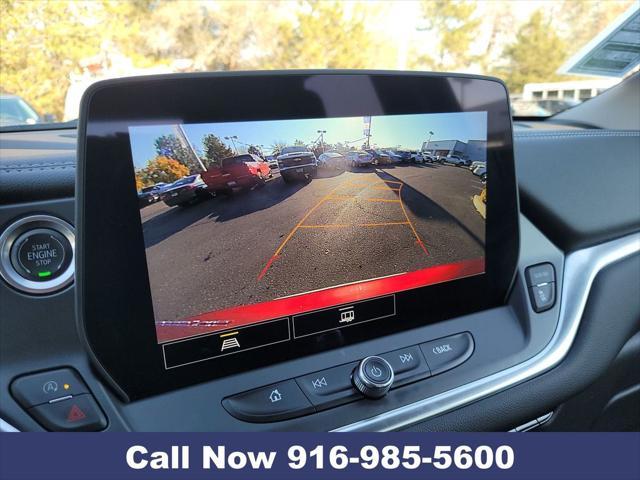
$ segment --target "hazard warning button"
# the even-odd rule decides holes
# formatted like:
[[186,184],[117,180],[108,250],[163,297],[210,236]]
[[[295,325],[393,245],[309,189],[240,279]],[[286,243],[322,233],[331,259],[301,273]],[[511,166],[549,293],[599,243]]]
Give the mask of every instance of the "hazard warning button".
[[103,430],[107,425],[106,419],[102,411],[91,394],[82,394],[49,403],[38,405],[29,409],[29,413],[46,429],[52,431],[96,431]]

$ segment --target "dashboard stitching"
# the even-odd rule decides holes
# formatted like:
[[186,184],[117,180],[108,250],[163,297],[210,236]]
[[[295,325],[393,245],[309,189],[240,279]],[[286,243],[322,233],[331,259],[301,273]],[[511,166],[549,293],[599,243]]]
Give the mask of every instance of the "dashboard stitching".
[[37,164],[31,165],[27,165],[20,167],[1,167],[1,170],[7,173],[19,173],[25,171],[32,171],[37,170],[44,171],[42,170],[72,169],[72,170],[76,168],[75,164],[71,163],[66,163],[64,164],[48,166],[38,166]]
[[546,138],[544,139],[555,138],[580,137],[636,137],[640,136],[640,132],[636,131],[620,131],[616,132],[610,131],[612,132],[569,132],[539,133],[514,133],[514,138],[529,139]]

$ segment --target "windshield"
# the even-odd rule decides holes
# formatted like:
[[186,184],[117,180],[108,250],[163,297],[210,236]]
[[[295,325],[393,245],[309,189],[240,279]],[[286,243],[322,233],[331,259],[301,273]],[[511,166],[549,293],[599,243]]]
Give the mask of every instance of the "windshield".
[[[0,89],[13,100],[0,103],[2,125],[21,125],[52,121],[69,121],[77,118],[82,94],[93,82],[116,77],[179,72],[290,69],[374,69],[458,72],[493,75],[504,80],[510,89],[515,115],[548,116],[593,97],[621,81],[617,78],[570,75],[560,72],[562,65],[634,4],[633,0],[475,1],[460,0],[352,2],[322,1],[170,1],[148,0],[126,1],[96,0],[21,1],[1,0],[3,18],[0,24]],[[281,153],[305,151],[301,148]]]
[[185,177],[176,181],[170,186],[175,187],[186,185],[192,183],[196,180],[197,176],[196,175],[192,175],[192,176]]
[[281,154],[298,153],[307,152],[309,151],[307,147],[301,146],[292,146],[290,147],[286,147],[282,149]]

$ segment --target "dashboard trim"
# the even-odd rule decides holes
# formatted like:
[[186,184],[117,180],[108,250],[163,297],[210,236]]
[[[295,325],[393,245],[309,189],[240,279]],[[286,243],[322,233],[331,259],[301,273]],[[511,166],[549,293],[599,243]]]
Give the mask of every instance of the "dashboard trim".
[[551,340],[541,352],[524,362],[491,375],[431,397],[397,408],[379,415],[346,425],[333,430],[339,432],[374,431],[390,431],[397,430],[466,405],[521,383],[541,374],[559,364],[569,352],[577,333],[595,277],[603,270],[616,262],[640,252],[640,232],[601,244],[572,252],[565,258],[564,279],[560,296],[560,310],[558,326]]
[[19,432],[19,430],[1,418],[0,419],[0,432],[7,433],[14,433]]

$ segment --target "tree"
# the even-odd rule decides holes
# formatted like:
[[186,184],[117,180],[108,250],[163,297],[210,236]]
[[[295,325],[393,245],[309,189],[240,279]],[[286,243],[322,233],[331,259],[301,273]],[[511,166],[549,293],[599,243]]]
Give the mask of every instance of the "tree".
[[59,1],[22,1],[0,0],[0,10],[2,17],[0,25],[0,85],[4,91],[19,95],[32,104],[40,114],[49,113],[59,119],[63,117],[65,98],[71,74],[82,74],[81,60],[98,55],[103,44],[113,43],[125,54],[135,58],[135,50],[141,43],[139,21],[152,0],[138,0],[134,2],[113,2],[104,0],[87,2],[65,0]]
[[250,145],[248,148],[247,153],[250,154],[256,155],[262,158],[263,158],[263,154],[260,150],[260,149],[253,145]]
[[276,155],[275,156],[279,155],[282,149],[287,146],[287,143],[283,140],[274,140],[271,145],[270,147],[272,151],[272,155]]
[[266,61],[266,68],[371,68],[383,46],[380,38],[365,28],[365,17],[362,10],[356,5],[351,9],[349,19],[345,14],[343,3],[332,1],[305,1],[299,3],[294,22],[284,20],[278,27],[273,51]]
[[137,172],[136,177],[136,181],[137,185],[148,186],[161,182],[168,183],[173,182],[189,174],[190,172],[187,166],[171,158],[164,156],[158,156],[148,162],[146,167]]
[[479,18],[474,18],[476,11],[476,5],[472,3],[458,0],[443,0],[433,1],[428,0],[421,2],[422,18],[426,25],[422,29],[431,31],[435,43],[429,47],[430,53],[424,53],[417,58],[416,66],[420,66],[439,71],[456,71],[467,67],[478,59],[470,53],[470,47],[477,35],[481,22]]
[[293,143],[294,146],[304,146],[307,144],[304,141],[299,139],[295,139]]
[[559,33],[566,41],[566,54],[568,58],[582,48],[593,38],[610,24],[632,4],[634,0],[611,0],[607,1],[585,0],[580,1],[570,0],[564,0],[559,6],[559,11],[557,15],[559,22]]
[[233,156],[232,150],[220,140],[220,138],[213,134],[208,134],[203,137],[204,155],[203,163],[208,167],[213,164],[218,163],[221,159]]
[[187,150],[179,140],[176,135],[170,134],[168,135],[163,135],[157,138],[154,142],[154,146],[158,155],[173,159],[187,166],[191,166],[191,156]]
[[532,82],[554,81],[560,78],[555,72],[566,59],[566,52],[565,43],[550,25],[541,10],[536,10],[529,19],[518,31],[514,42],[507,46],[504,51],[504,55],[507,61],[507,65],[502,76],[507,84],[511,91],[521,91],[524,84]]
[[284,4],[272,1],[248,2],[220,2],[167,1],[159,3],[149,12],[146,30],[145,46],[149,53],[160,58],[183,58],[191,60],[196,70],[232,70],[260,68],[263,55],[270,50],[275,37],[276,22],[269,19],[277,17],[277,10],[287,9]]

